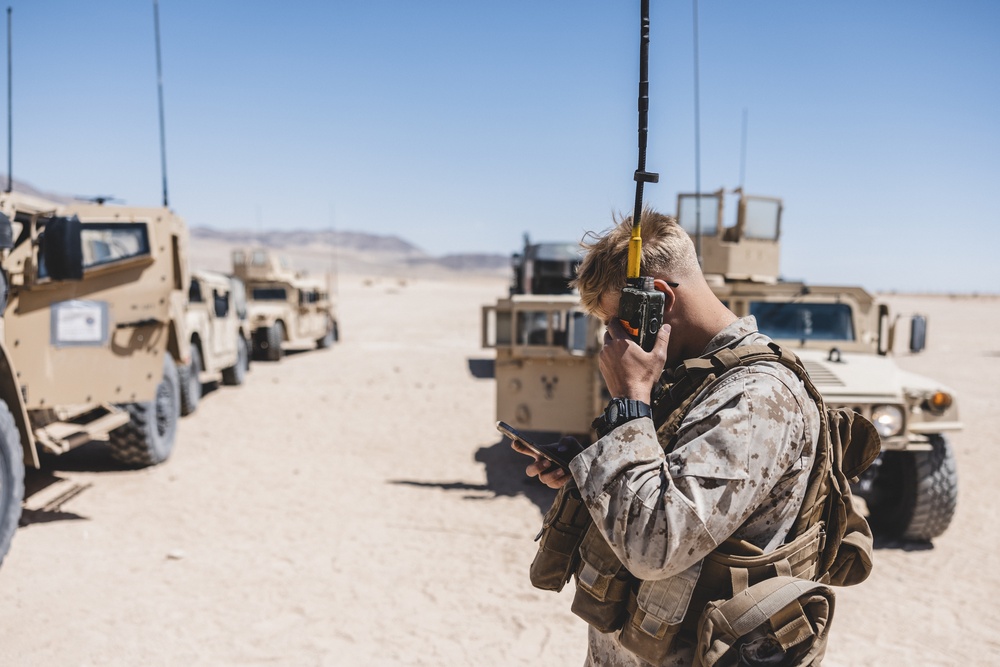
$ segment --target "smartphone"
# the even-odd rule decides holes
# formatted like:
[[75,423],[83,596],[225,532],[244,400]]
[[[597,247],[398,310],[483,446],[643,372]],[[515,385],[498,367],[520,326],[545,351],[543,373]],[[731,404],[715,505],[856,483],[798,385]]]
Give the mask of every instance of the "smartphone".
[[496,425],[498,430],[507,437],[520,443],[539,456],[550,461],[569,473],[569,462],[584,449],[574,438],[564,438],[557,442],[543,445],[532,442],[519,431],[503,421],[498,421]]

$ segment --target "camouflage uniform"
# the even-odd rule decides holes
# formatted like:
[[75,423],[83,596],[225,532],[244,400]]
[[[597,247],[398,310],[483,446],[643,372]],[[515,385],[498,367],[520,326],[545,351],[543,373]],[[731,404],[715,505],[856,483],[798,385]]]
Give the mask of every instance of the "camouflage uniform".
[[[794,373],[778,363],[763,362],[731,369],[699,396],[678,430],[676,447],[665,455],[651,419],[638,419],[619,427],[575,457],[570,468],[591,515],[621,562],[639,579],[656,580],[679,576],[698,578],[703,558],[731,535],[746,540],[769,552],[781,544],[793,525],[805,493],[820,428],[819,411]],[[587,665],[620,666],[649,665],[620,645],[615,634],[604,634],[590,627]],[[755,318],[746,316],[717,333],[705,350],[706,355],[723,348],[767,343],[771,340],[757,331]],[[664,665],[691,665],[693,647],[681,644]]]

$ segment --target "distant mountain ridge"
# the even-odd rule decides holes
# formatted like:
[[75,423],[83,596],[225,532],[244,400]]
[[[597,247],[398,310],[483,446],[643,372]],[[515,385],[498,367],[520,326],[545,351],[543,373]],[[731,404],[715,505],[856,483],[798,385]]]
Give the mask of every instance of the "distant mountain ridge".
[[190,228],[192,245],[207,244],[230,247],[251,246],[258,245],[285,252],[297,258],[300,264],[311,264],[324,261],[335,261],[345,267],[390,265],[400,269],[428,269],[447,273],[466,272],[501,274],[510,270],[510,256],[487,253],[453,253],[440,256],[432,256],[411,242],[394,235],[383,235],[354,231],[324,230],[253,230],[239,229],[225,230],[200,226]]

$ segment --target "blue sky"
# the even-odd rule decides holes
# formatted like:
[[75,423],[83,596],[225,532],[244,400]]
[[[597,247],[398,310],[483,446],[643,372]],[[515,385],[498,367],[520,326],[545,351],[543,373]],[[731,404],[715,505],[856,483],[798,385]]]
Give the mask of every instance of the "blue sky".
[[[630,210],[634,196],[639,0],[509,0],[501,2],[375,0],[269,3],[252,0],[160,0],[170,203],[191,225],[253,229],[331,228],[397,234],[433,254],[467,251],[508,253],[517,250],[525,230],[537,240],[573,240],[609,225],[613,212]],[[843,2],[700,0],[702,190],[739,185],[742,109],[748,109],[746,191],[784,198],[782,269],[787,278],[856,284],[875,289],[1000,292],[1000,213],[1000,4],[991,0]],[[137,206],[161,202],[152,1],[14,0],[14,175],[42,189],[77,195],[111,194]],[[648,168],[661,173],[660,183],[646,187],[646,202],[672,214],[677,192],[695,189],[692,2],[652,0],[651,101]]]

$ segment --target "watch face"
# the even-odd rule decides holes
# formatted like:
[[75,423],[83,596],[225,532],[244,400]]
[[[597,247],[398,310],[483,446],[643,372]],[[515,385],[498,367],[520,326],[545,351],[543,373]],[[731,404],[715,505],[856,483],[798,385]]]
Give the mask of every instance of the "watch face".
[[607,420],[610,425],[616,422],[619,416],[619,401],[612,401],[608,407],[608,411]]

